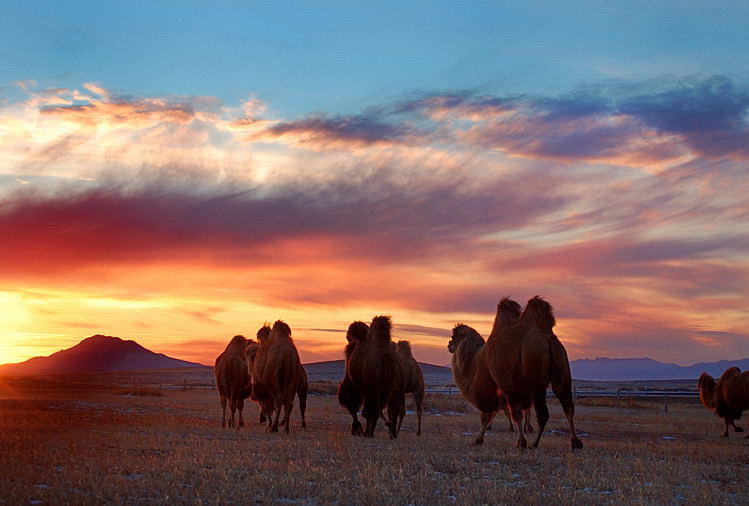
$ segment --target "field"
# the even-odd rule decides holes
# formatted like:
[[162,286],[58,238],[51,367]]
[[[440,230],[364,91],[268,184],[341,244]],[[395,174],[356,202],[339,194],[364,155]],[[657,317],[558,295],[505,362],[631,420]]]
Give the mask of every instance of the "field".
[[415,416],[408,415],[398,440],[390,441],[379,426],[374,439],[353,438],[348,432],[350,419],[324,387],[308,399],[308,428],[300,428],[298,412],[294,409],[291,434],[271,434],[255,423],[259,410],[250,402],[245,411],[248,425],[241,430],[220,428],[220,409],[215,391],[186,384],[174,389],[94,383],[91,377],[0,380],[0,504],[15,504],[397,504],[556,503],[569,504],[745,504],[749,502],[749,442],[738,433],[722,439],[722,423],[692,399],[672,399],[665,412],[662,399],[579,398],[577,428],[586,448],[572,453],[565,433],[566,422],[555,400],[550,400],[552,416],[539,449],[518,450],[503,418],[498,418],[482,447],[471,446],[478,424],[478,414],[457,395],[428,394],[422,437],[415,437]]

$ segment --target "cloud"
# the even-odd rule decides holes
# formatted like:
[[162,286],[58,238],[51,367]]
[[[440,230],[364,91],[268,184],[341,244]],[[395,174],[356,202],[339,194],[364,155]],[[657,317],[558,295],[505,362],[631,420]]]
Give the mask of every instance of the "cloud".
[[249,137],[250,141],[279,141],[319,149],[353,148],[377,145],[410,144],[419,142],[414,138],[420,137],[419,132],[412,126],[401,123],[384,122],[375,117],[362,114],[351,116],[329,116],[321,115],[296,121],[276,123],[263,131]]

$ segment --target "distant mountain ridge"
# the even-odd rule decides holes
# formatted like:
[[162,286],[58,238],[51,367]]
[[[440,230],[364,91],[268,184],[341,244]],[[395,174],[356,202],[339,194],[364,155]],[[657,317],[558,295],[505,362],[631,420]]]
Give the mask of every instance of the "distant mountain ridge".
[[672,363],[665,363],[647,358],[633,358],[621,359],[598,358],[594,359],[580,359],[570,362],[571,371],[574,379],[581,379],[605,381],[656,380],[697,379],[703,371],[717,378],[729,367],[736,366],[743,370],[749,370],[749,358],[734,360],[723,360],[715,362],[702,362],[693,364],[689,366],[682,366]]
[[15,364],[8,364],[0,366],[0,373],[24,374],[88,372],[103,372],[175,368],[200,366],[201,364],[180,360],[150,351],[134,341],[111,336],[96,335],[85,339],[73,347],[59,351],[45,357],[35,357],[23,362]]
[[[110,336],[96,335],[85,339],[73,347],[54,353],[46,357],[36,357],[20,363],[0,365],[0,374],[27,374],[125,371],[163,369],[190,367],[210,367],[202,364],[181,360],[148,350],[136,342]],[[749,358],[696,363],[689,366],[661,362],[647,358],[633,358],[621,359],[597,358],[573,360],[570,364],[573,378],[598,381],[618,381],[696,379],[703,371],[717,378],[729,367],[736,366],[743,370],[749,370]],[[344,372],[344,360],[334,360],[304,364],[311,381],[339,382]],[[435,386],[453,384],[451,367],[420,363],[427,385]]]

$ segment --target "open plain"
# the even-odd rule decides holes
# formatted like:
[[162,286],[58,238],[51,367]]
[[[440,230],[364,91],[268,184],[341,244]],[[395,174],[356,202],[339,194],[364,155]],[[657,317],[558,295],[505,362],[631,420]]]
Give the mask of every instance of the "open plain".
[[670,399],[667,412],[662,399],[601,397],[577,399],[576,426],[586,448],[570,451],[565,419],[556,400],[550,400],[551,418],[539,449],[520,450],[514,447],[515,436],[506,431],[506,420],[499,416],[481,448],[471,445],[478,428],[478,413],[458,395],[431,394],[426,395],[422,437],[415,436],[415,417],[409,413],[397,440],[388,440],[384,426],[379,425],[373,439],[355,438],[349,434],[350,419],[330,391],[330,385],[312,386],[307,413],[308,428],[301,429],[298,410],[294,409],[290,434],[268,433],[257,423],[258,407],[252,402],[245,407],[246,428],[221,429],[218,396],[214,389],[184,384],[179,388],[126,386],[94,381],[90,376],[58,378],[0,378],[0,504],[475,504],[479,503],[646,504],[745,504],[749,502],[749,442],[740,433],[721,438],[722,423],[693,399]]

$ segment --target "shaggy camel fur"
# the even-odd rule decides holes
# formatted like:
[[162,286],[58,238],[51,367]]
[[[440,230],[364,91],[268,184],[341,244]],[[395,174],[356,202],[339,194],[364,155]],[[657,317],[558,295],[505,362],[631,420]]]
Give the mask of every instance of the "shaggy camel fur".
[[[352,418],[351,434],[355,436],[362,436],[362,426],[358,418],[357,414],[362,405],[363,401],[362,397],[358,389],[351,380],[344,370],[344,376],[338,385],[337,396],[340,405],[346,408]],[[349,325],[346,336],[347,344],[344,350],[346,369],[347,372],[351,355],[355,347],[365,341],[369,327],[366,323],[359,321],[355,321]]]
[[[700,398],[704,406],[711,410],[718,416],[724,419],[725,424],[724,437],[728,437],[728,429],[730,425],[737,432],[743,432],[742,428],[735,425],[735,420],[740,419],[743,411],[749,409],[749,372],[741,372],[738,367],[729,367],[717,382],[707,373],[702,373],[698,381],[700,392]],[[747,424],[749,430],[749,420]]]
[[[510,430],[513,430],[512,421],[509,411],[506,398],[498,395],[497,388],[489,372],[484,339],[475,329],[463,324],[458,324],[453,328],[451,340],[448,345],[448,349],[453,355],[451,362],[454,379],[465,398],[475,406],[481,413],[481,429],[475,440],[475,444],[479,445],[483,443],[485,431],[489,429],[493,418],[498,410],[502,409],[510,421]],[[498,316],[498,324],[509,327],[517,323],[519,319],[521,308],[517,302],[504,298]],[[532,430],[529,419],[526,413],[526,430]]]
[[257,331],[256,337],[259,341],[250,340],[247,347],[247,354],[250,361],[250,369],[253,380],[253,385],[251,395],[251,399],[259,404],[260,410],[258,421],[261,424],[267,423],[267,418],[265,413],[273,411],[272,398],[269,392],[265,386],[254,380],[257,376],[255,364],[257,353],[261,344],[265,343],[267,346],[267,342],[270,332],[270,326],[265,325]]
[[512,302],[506,298],[500,301],[494,326],[486,345],[487,361],[490,374],[501,396],[506,397],[514,423],[518,431],[518,447],[525,448],[527,444],[522,426],[523,412],[533,406],[536,412],[538,433],[531,447],[537,447],[549,417],[546,401],[546,389],[550,382],[555,393],[559,399],[569,423],[570,441],[572,449],[582,448],[582,442],[577,438],[574,428],[574,406],[571,389],[571,378],[566,352],[552,331],[555,321],[551,305],[540,297],[535,297],[529,300],[517,323],[508,327],[499,322],[503,306]]
[[[391,340],[391,321],[389,316],[377,316],[372,321],[364,342],[355,345],[348,362],[347,375],[361,394],[363,401],[363,415],[366,421],[366,425],[363,435],[367,437],[373,437],[377,421],[383,408],[387,406],[388,420],[394,422],[404,409],[403,370],[400,359]],[[388,428],[391,438],[397,438],[397,423],[389,423]]]
[[251,387],[250,367],[246,352],[247,340],[242,335],[236,335],[231,340],[224,351],[215,360],[214,372],[222,409],[222,427],[227,427],[227,402],[230,411],[228,426],[232,428],[235,424],[235,411],[238,411],[238,420],[237,427],[242,427],[244,423],[242,415],[244,400],[250,395]]
[[[422,370],[412,354],[410,342],[405,340],[401,340],[396,343],[392,343],[391,346],[395,352],[397,352],[400,358],[404,376],[404,394],[411,393],[413,397],[417,415],[417,436],[421,435],[421,422],[423,411],[423,403],[425,388]],[[397,431],[400,431],[406,412],[404,403],[404,409],[399,415],[397,421]],[[387,424],[391,423],[382,411],[380,417]]]
[[268,420],[268,429],[273,432],[278,431],[281,408],[285,409],[282,422],[285,428],[285,432],[289,433],[290,416],[293,406],[294,397],[299,394],[302,417],[302,426],[306,426],[304,415],[306,404],[307,384],[306,373],[302,365],[296,348],[291,338],[291,330],[287,324],[278,319],[274,324],[267,338],[261,341],[255,357],[253,376],[253,390],[267,392],[268,396],[261,401],[261,406]]
[[[404,377],[404,394],[411,393],[413,396],[416,409],[417,419],[417,430],[416,435],[420,437],[421,431],[421,426],[425,388],[423,373],[420,366],[413,356],[409,341],[403,340],[397,341],[397,351],[399,355],[403,369]],[[399,416],[397,432],[399,432],[405,416],[405,404],[404,409]]]

